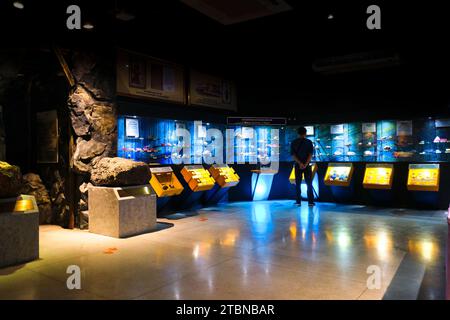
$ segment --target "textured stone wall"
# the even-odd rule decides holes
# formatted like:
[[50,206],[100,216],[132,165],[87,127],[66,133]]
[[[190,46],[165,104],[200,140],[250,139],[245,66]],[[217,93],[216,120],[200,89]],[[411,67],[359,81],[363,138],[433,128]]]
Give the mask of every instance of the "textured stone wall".
[[69,94],[68,102],[71,124],[75,135],[74,140],[75,144],[72,159],[70,159],[73,170],[81,177],[80,184],[77,188],[79,192],[76,201],[78,205],[77,212],[80,218],[78,223],[82,228],[87,226],[85,211],[87,210],[87,194],[84,187],[90,182],[91,171],[101,158],[116,156],[117,134],[117,121],[115,95],[114,55],[84,52],[77,52],[72,55],[71,65],[76,84]]

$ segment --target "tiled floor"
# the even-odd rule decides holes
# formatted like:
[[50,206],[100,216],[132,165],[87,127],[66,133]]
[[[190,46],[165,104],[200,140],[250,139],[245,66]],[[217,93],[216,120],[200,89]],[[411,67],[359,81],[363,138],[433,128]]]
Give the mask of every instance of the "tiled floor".
[[[40,260],[20,266],[0,269],[0,299],[383,299],[443,298],[444,279],[441,272],[445,265],[445,245],[447,238],[447,227],[444,211],[403,211],[343,205],[319,204],[314,208],[294,207],[291,200],[234,203],[198,210],[196,215],[178,220],[160,219],[162,230],[126,239],[115,239],[77,230],[65,230],[55,226],[42,226],[40,236]],[[70,264],[81,267],[81,290],[68,290],[66,284],[69,275],[65,272]],[[380,289],[367,289],[367,267],[374,265],[382,272]]]

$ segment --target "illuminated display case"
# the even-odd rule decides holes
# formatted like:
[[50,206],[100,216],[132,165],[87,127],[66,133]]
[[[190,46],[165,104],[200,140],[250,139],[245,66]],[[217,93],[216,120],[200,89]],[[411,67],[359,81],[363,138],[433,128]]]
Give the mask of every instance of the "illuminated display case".
[[[216,156],[210,152],[213,141],[206,133],[208,129],[219,129],[225,138],[226,128],[234,130],[228,147],[224,139],[223,148],[223,156],[227,163],[243,163],[264,164],[278,159],[283,162],[292,161],[290,153],[290,143],[297,138],[297,130],[300,125],[272,126],[263,125],[241,126],[166,119],[128,116],[118,116],[118,156],[148,163],[173,164],[173,159],[186,161],[189,156],[192,164],[203,164],[202,156]],[[450,119],[418,119],[411,121],[382,120],[373,122],[357,122],[338,124],[306,124],[309,129],[307,136],[314,144],[313,160],[318,162],[450,162]],[[187,129],[190,134],[190,142],[176,136],[176,129]],[[190,155],[177,149],[190,147]],[[232,152],[226,148],[233,148]]]
[[[296,179],[295,172],[295,166],[294,166],[291,171],[289,178],[290,183],[295,185],[296,184],[295,177]],[[316,163],[310,163],[310,164],[312,171],[312,178],[313,180],[317,171],[318,167]],[[303,179],[302,181],[304,182],[305,180]]]
[[366,164],[366,166],[363,183],[364,188],[371,189],[391,189],[393,180],[393,164],[388,164],[383,163],[379,164]]
[[352,163],[329,163],[324,179],[324,184],[331,186],[345,186],[345,187],[349,186],[352,178],[354,168]]
[[[307,125],[314,127],[314,134],[306,136],[314,143],[314,150],[313,161],[334,162],[407,162],[417,161],[426,162],[450,162],[450,119],[418,119],[400,121],[388,120],[381,120],[373,122],[354,122],[335,125],[325,124]],[[287,147],[296,137],[297,126],[287,126],[284,143]],[[288,161],[289,150],[281,146],[282,154],[281,160]]]
[[[211,153],[212,138],[207,137],[207,129],[215,129],[220,130],[224,135],[225,129],[225,125],[220,124],[204,123],[200,121],[187,121],[129,116],[118,116],[118,156],[121,157],[145,162],[151,164],[171,164],[185,162],[189,161],[194,164],[202,164],[203,160],[203,156],[217,156],[214,149]],[[190,140],[186,142],[184,137],[176,135],[177,129],[184,129],[188,131],[190,136]],[[189,148],[190,153],[184,152]]]
[[212,176],[221,188],[230,187],[236,186],[239,182],[240,179],[232,167],[230,167],[226,164],[220,165],[215,164],[210,167],[209,170]]
[[200,191],[204,191],[212,189],[214,187],[215,181],[211,176],[207,170],[201,165],[190,165],[188,166],[184,166],[181,172],[183,177],[188,184],[192,191],[196,192]]
[[152,174],[150,182],[151,185],[158,197],[164,197],[178,195],[183,191],[183,187],[175,175],[173,171],[170,167],[158,167],[154,168],[150,168],[151,174]]
[[234,163],[250,163],[268,165],[273,161],[290,161],[290,159],[282,157],[280,154],[286,155],[285,148],[289,148],[289,144],[284,143],[280,143],[285,132],[284,127],[276,126],[230,126],[229,129],[234,129]]
[[439,183],[440,175],[439,164],[410,164],[409,167],[408,180],[407,184],[408,190],[415,191],[433,191],[435,192],[439,191]]

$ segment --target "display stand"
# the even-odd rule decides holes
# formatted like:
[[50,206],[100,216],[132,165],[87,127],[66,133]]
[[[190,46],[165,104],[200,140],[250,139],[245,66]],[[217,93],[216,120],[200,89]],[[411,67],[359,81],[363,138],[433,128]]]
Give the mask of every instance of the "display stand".
[[239,177],[234,170],[234,169],[225,164],[219,165],[217,164],[210,166],[209,171],[216,182],[221,188],[232,187],[236,186],[239,182],[240,178]]
[[201,165],[191,165],[183,167],[181,171],[182,176],[188,184],[191,190],[195,192],[204,191],[209,190],[213,188],[215,183],[214,179],[210,176],[209,172]]
[[180,182],[175,175],[173,171],[170,167],[158,167],[154,168],[150,168],[152,175],[150,182],[153,189],[156,193],[158,197],[163,197],[179,195],[184,189]]
[[251,170],[252,174],[252,200],[268,200],[274,176],[277,172],[272,170]]
[[143,186],[123,187],[91,187],[89,190],[89,231],[93,233],[120,238],[127,237],[152,231],[156,226],[156,195],[150,185],[141,185]]
[[4,199],[0,199],[0,268],[8,266],[15,265],[31,261],[39,258],[39,210],[35,200],[34,196],[22,195],[17,198]]

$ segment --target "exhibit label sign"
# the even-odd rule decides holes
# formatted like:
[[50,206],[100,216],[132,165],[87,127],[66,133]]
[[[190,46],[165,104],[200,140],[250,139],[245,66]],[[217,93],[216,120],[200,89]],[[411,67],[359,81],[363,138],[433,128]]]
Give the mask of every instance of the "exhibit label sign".
[[362,123],[362,132],[365,133],[375,133],[376,131],[376,123],[374,122],[372,123]]
[[236,88],[235,84],[231,81],[218,77],[198,72],[199,71],[191,70],[190,76],[190,80],[189,103],[192,105],[196,105],[230,110],[235,111],[237,110],[237,105]]
[[307,132],[307,136],[314,136],[314,126],[305,126],[305,128]]
[[343,134],[344,132],[344,126],[343,124],[340,124],[336,125],[331,125],[330,130],[331,134]]
[[139,138],[139,121],[138,119],[130,118],[126,118],[125,124],[126,136],[128,137],[135,138]]
[[183,66],[177,64],[124,50],[119,49],[117,53],[117,94],[120,95],[159,100],[185,104],[185,78]]
[[261,125],[265,126],[270,125],[286,125],[287,123],[287,119],[282,117],[227,117],[227,124],[230,125]]

